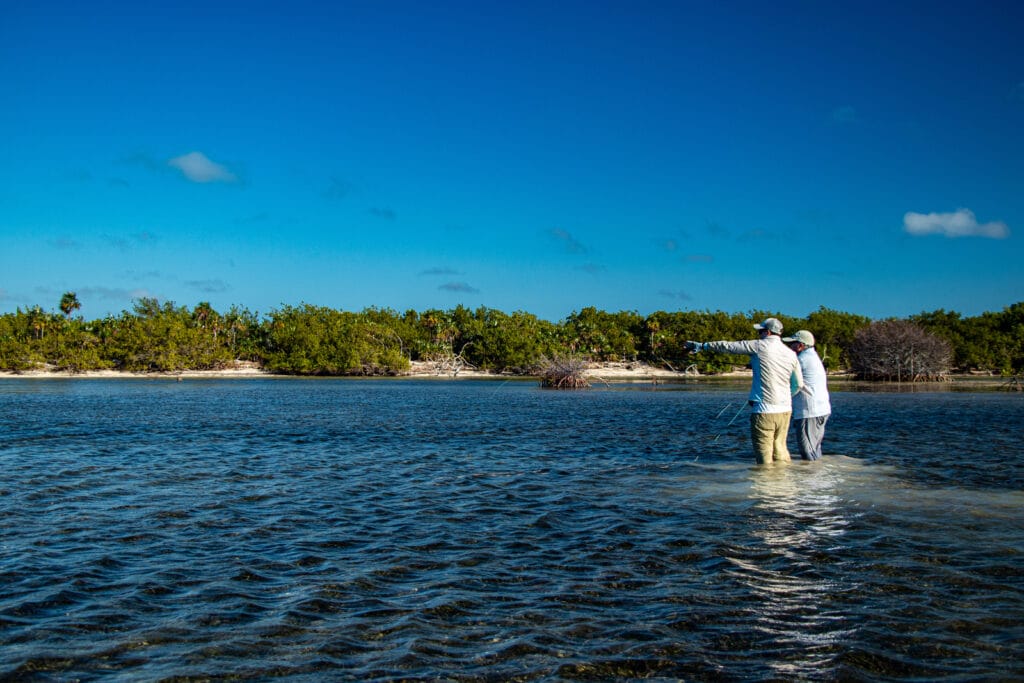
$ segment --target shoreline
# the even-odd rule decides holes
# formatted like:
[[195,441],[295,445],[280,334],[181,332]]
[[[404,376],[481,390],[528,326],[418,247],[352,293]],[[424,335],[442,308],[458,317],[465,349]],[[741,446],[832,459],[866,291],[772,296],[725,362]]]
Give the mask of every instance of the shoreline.
[[[212,370],[190,370],[159,372],[136,372],[113,370],[93,370],[77,372],[40,369],[17,372],[13,371],[0,371],[0,379],[191,379],[212,378],[221,379],[327,377],[342,379],[387,378],[459,380],[457,379],[538,379],[532,375],[515,375],[464,368],[455,372],[437,369],[433,363],[414,361],[407,371],[393,375],[364,376],[356,375],[321,376],[312,375],[308,376],[272,373],[264,370],[254,363],[240,363],[237,367]],[[603,363],[591,365],[585,372],[586,378],[594,380],[626,380],[633,381],[672,380],[708,378],[713,376],[688,374],[654,367],[641,363]],[[750,370],[727,374],[741,377],[749,375]]]
[[[113,370],[96,370],[75,372],[40,369],[20,372],[0,370],[0,381],[7,379],[138,379],[182,381],[186,379],[285,379],[308,378],[331,379],[412,379],[435,380],[539,380],[539,376],[496,373],[471,369],[461,369],[456,372],[438,370],[436,364],[417,361],[412,363],[408,371],[394,375],[361,376],[357,375],[311,376],[271,373],[251,362],[239,362],[236,367],[211,370],[189,370],[165,372],[133,372]],[[713,374],[697,374],[671,370],[638,362],[591,363],[584,371],[584,376],[593,383],[649,383],[720,382],[749,380],[752,375],[751,369],[739,369],[729,372]],[[1012,389],[1013,378],[991,375],[963,374],[950,375],[948,382],[874,382],[857,380],[847,373],[833,373],[828,376],[830,384],[835,383],[838,387],[855,385],[872,386],[896,386],[937,387],[953,385]]]

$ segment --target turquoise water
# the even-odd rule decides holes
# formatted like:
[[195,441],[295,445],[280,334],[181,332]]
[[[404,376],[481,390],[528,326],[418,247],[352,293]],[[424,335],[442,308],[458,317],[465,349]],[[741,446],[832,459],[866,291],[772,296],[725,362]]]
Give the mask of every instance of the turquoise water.
[[1024,453],[1020,441],[1024,396],[1008,393],[836,393],[823,461],[755,469],[748,445],[744,386],[634,385],[579,392],[546,392],[527,382],[355,380],[6,380],[0,387],[0,678],[65,681],[251,678],[301,680],[596,680],[645,678],[704,680],[1000,680],[1024,678]]

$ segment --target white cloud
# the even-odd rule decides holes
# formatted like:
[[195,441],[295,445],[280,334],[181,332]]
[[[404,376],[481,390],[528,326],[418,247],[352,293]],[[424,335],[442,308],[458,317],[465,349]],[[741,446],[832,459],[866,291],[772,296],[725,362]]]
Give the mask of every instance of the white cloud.
[[179,170],[187,179],[198,183],[221,182],[235,182],[239,179],[224,166],[214,162],[200,152],[194,151],[189,153],[169,160],[168,165]]
[[913,212],[907,212],[904,217],[904,230],[911,235],[941,234],[947,237],[960,237],[975,236],[996,239],[1003,239],[1009,236],[1010,232],[1008,227],[1005,223],[998,221],[980,224],[971,210],[964,208],[951,213],[934,213],[924,214]]

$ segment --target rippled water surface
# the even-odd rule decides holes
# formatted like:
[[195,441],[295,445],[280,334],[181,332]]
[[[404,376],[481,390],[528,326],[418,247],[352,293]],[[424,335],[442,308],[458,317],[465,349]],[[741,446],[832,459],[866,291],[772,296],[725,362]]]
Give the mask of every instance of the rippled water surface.
[[5,380],[0,381],[0,677],[43,681],[268,678],[303,680],[597,680],[643,678],[702,680],[1003,680],[1024,678],[1024,395],[1007,393],[836,393],[823,461],[758,469],[749,453],[743,386],[629,386],[568,393],[543,391],[530,382],[354,380]]

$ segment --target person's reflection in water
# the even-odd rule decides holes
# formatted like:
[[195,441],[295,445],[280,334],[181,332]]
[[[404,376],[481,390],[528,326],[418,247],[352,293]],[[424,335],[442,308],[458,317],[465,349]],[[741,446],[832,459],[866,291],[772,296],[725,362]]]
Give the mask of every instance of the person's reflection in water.
[[760,469],[752,474],[750,495],[754,500],[753,538],[749,548],[742,548],[740,557],[730,558],[735,566],[732,576],[749,590],[755,606],[755,630],[765,637],[766,644],[788,654],[774,660],[775,673],[782,677],[805,676],[827,671],[841,644],[849,635],[841,610],[830,607],[836,596],[843,591],[842,572],[832,572],[833,567],[844,560],[839,554],[848,521],[844,513],[840,492],[844,481],[841,463],[829,460],[801,463],[799,467]]

